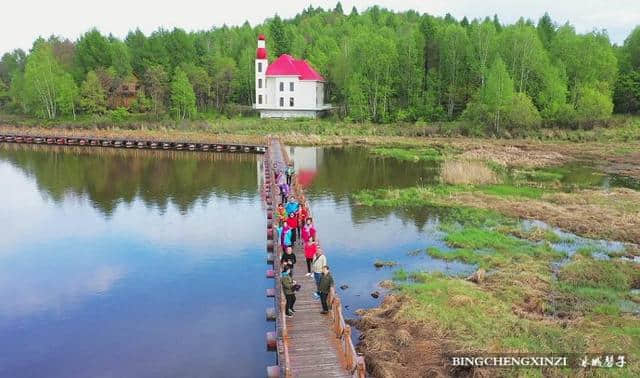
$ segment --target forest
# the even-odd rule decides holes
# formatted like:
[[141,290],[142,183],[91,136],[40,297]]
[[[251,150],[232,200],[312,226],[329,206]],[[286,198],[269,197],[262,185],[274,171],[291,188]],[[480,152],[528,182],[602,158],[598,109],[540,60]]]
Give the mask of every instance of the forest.
[[306,59],[326,78],[327,100],[335,107],[332,116],[348,122],[393,123],[467,121],[491,133],[546,127],[586,128],[607,123],[613,113],[640,113],[640,26],[631,31],[621,47],[612,43],[604,29],[581,34],[569,23],[559,25],[547,13],[537,21],[523,18],[510,25],[502,23],[497,15],[483,19],[456,19],[448,14],[442,17],[410,11],[395,12],[375,6],[361,12],[354,8],[346,13],[339,2],[334,9],[307,8],[290,20],[276,15],[259,25],[223,26],[204,31],[188,32],[182,29],[159,29],[147,36],[139,30],[132,31],[122,40],[92,28],[75,41],[59,36],[37,39],[28,52],[18,49],[3,55],[0,64],[0,107],[3,113],[20,114],[45,120],[106,117],[116,121],[134,114],[144,114],[150,119],[202,119],[251,115],[254,101],[254,64],[257,34],[265,33],[270,61],[285,52]]

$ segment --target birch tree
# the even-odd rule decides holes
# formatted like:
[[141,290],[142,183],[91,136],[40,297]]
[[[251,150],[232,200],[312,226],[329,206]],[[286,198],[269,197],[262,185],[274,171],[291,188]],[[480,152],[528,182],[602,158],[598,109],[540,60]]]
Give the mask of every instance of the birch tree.
[[196,98],[192,87],[185,72],[178,68],[175,73],[171,86],[171,94],[172,112],[176,118],[176,119],[181,120],[191,117],[196,113]]
[[61,113],[71,113],[75,111],[75,102],[77,94],[77,88],[70,74],[66,73],[55,59],[50,46],[45,43],[39,43],[29,57],[25,68],[24,83],[25,101],[29,104],[28,108],[33,111],[35,115],[45,118],[52,119],[57,118]]

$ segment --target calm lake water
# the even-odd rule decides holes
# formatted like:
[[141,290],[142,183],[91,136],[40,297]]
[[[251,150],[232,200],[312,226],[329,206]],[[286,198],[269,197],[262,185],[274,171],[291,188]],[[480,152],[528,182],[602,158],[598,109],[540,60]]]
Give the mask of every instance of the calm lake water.
[[[265,289],[274,283],[265,278],[265,215],[259,192],[260,160],[255,155],[45,147],[0,144],[0,377],[262,377],[266,366],[275,363],[275,354],[265,351],[265,333],[274,327],[265,321],[265,308],[274,302],[265,297]],[[381,300],[370,296],[381,280],[390,279],[395,269],[441,271],[451,274],[469,274],[474,266],[433,259],[424,253],[409,253],[432,246],[447,250],[436,210],[424,208],[392,210],[355,206],[350,194],[365,189],[435,184],[439,173],[437,163],[413,163],[373,157],[365,148],[288,148],[306,188],[322,244],[338,286],[349,285],[347,290],[338,289],[350,318],[356,309],[374,306]],[[392,260],[399,264],[393,268],[375,269],[375,260]]]
[[265,350],[265,333],[274,327],[265,322],[264,310],[268,303],[265,294],[265,217],[258,191],[257,158],[251,155],[202,155],[179,153],[69,149],[0,145],[0,323],[0,377],[263,377],[267,365],[275,363],[275,355]]

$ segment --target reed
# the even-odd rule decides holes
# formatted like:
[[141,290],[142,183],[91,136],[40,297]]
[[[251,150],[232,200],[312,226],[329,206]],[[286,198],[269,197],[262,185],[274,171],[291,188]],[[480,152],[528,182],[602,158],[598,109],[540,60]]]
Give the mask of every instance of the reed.
[[497,184],[499,181],[498,177],[495,172],[488,167],[485,163],[477,161],[468,161],[464,160],[460,161],[456,160],[450,160],[443,163],[442,168],[441,179],[443,183],[457,185],[476,185]]

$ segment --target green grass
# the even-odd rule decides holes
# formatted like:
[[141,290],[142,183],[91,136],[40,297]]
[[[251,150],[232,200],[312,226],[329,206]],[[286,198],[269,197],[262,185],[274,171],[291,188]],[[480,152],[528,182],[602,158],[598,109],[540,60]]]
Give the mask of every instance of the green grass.
[[398,281],[407,281],[409,277],[409,275],[404,269],[400,268],[400,269],[394,271],[392,277],[393,280]]
[[[498,231],[475,227],[467,227],[457,230],[451,230],[445,238],[447,244],[457,249],[450,251],[445,251],[435,248],[430,248],[426,251],[430,256],[450,261],[457,260],[476,265],[482,268],[488,269],[504,267],[510,264],[521,264],[533,260],[539,260],[550,261],[563,256],[564,254],[554,250],[545,244],[541,245],[532,243],[528,241],[516,238]],[[445,229],[450,228],[445,225]]]
[[[218,134],[228,133],[244,135],[292,134],[330,136],[396,136],[413,137],[436,136],[448,137],[455,136],[484,135],[484,127],[466,122],[456,121],[427,123],[423,122],[409,123],[401,122],[385,124],[377,124],[369,122],[353,122],[335,117],[312,120],[303,119],[283,120],[269,120],[261,119],[247,106],[229,104],[224,114],[209,112],[198,113],[192,120],[177,121],[172,119],[166,114],[158,116],[151,114],[128,114],[122,119],[115,119],[109,116],[81,115],[75,118],[65,116],[55,120],[48,120],[0,112],[0,124],[20,126],[39,126],[55,128],[59,127],[79,129],[100,128],[143,129],[172,129],[205,131]],[[597,127],[590,130],[571,130],[564,128],[545,128],[514,133],[512,137],[542,140],[557,140],[575,142],[623,142],[640,140],[640,117],[615,116],[609,121],[610,127]]]
[[500,197],[516,197],[534,199],[539,199],[547,192],[544,190],[536,187],[520,186],[505,184],[497,184],[495,185],[481,186],[476,189],[483,193]]
[[[456,350],[481,351],[508,351],[512,353],[574,353],[579,354],[598,351],[602,353],[625,353],[628,359],[636,361],[640,356],[640,330],[637,319],[622,316],[616,304],[616,296],[602,289],[585,294],[603,302],[593,304],[590,317],[582,321],[566,323],[547,320],[540,321],[517,316],[513,310],[514,303],[507,299],[497,291],[491,291],[469,282],[456,278],[447,277],[440,273],[419,273],[421,279],[401,284],[399,290],[413,300],[403,309],[403,316],[426,324],[453,338],[451,342]],[[630,377],[640,375],[640,364],[632,363],[627,369],[603,372],[608,376]],[[502,376],[542,376],[540,370],[506,369],[500,372]],[[573,374],[577,371],[558,372],[559,376]]]
[[[408,309],[408,316],[415,319],[437,323],[439,327],[455,335],[457,341],[465,347],[474,350],[484,350],[496,346],[502,349],[510,349],[525,352],[551,352],[564,343],[567,331],[556,325],[548,325],[519,318],[511,311],[511,305],[495,297],[491,292],[484,290],[473,284],[459,279],[444,277],[440,275],[422,274],[425,278],[423,282],[403,285],[401,290],[415,300],[415,305]],[[579,345],[574,345],[571,350],[578,352],[583,348]]]
[[597,253],[597,248],[593,246],[583,246],[576,250],[576,253],[582,256],[587,257],[591,257],[596,251]]
[[559,281],[575,287],[604,288],[629,291],[634,282],[640,282],[640,270],[632,268],[632,264],[616,260],[599,260],[579,255],[575,255],[571,262],[564,266],[558,275]]
[[433,148],[404,148],[382,147],[377,147],[370,150],[372,154],[383,157],[394,158],[399,160],[416,162],[423,161],[442,161],[444,158],[443,154],[439,149]]

